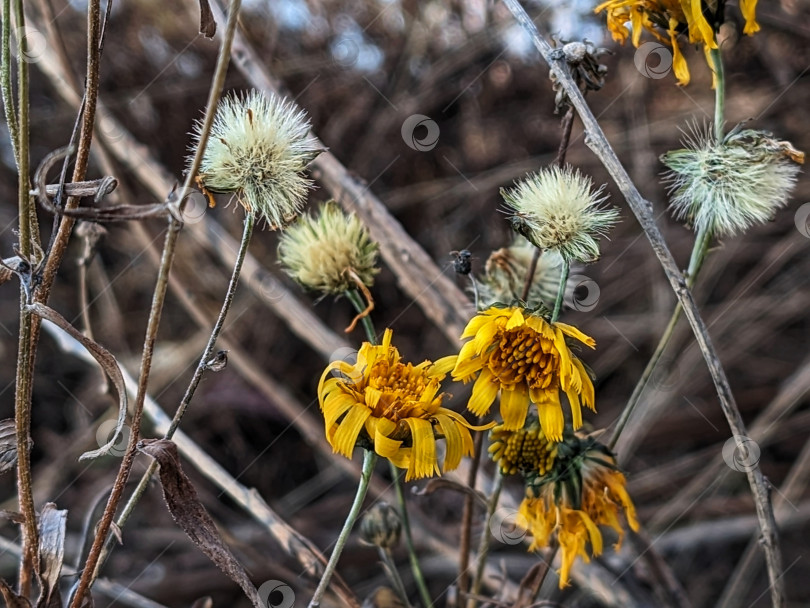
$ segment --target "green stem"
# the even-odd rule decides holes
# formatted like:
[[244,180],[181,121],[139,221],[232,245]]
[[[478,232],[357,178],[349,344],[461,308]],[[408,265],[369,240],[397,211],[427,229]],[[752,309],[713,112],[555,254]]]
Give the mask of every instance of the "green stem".
[[338,561],[361,509],[365,497],[367,493],[377,456],[373,451],[365,450],[362,471],[354,501],[348,514],[331,556],[309,605],[309,608],[314,608],[318,607],[333,575]]
[[[675,308],[654,352],[648,362],[617,422],[616,427],[608,444],[609,449],[613,449],[618,441],[637,405],[647,385],[671,339],[682,312],[682,306],[678,303]],[[711,238],[710,230],[700,230],[697,236],[693,248],[688,269],[686,273],[686,286],[691,289],[703,264]]]
[[378,551],[382,560],[385,564],[387,568],[387,573],[396,593],[402,602],[403,608],[410,607],[410,604],[404,584],[401,578],[390,550],[378,546]]
[[[345,295],[349,300],[360,315],[365,309],[365,305],[359,292],[353,288],[345,292]],[[377,344],[377,335],[372,321],[370,315],[362,317],[361,321],[368,340],[372,344]]]
[[551,324],[557,321],[561,312],[568,279],[570,270],[570,266],[569,261],[565,258],[563,258],[559,285],[556,299],[551,319]]
[[[479,542],[475,573],[471,590],[471,595],[475,596],[480,593],[490,544],[489,524],[497,508],[504,481],[504,477],[499,466],[497,469],[491,496],[490,500],[488,504],[486,517],[484,521],[484,525]],[[475,608],[476,604],[476,600],[469,598],[466,604],[467,608]]]
[[[403,493],[400,473],[396,466],[389,461],[402,523],[409,555],[409,559],[413,577],[418,589],[425,608],[432,608],[432,602],[414,547],[406,504]],[[365,310],[365,305],[358,291],[352,289],[345,292],[347,299],[352,303],[358,314]],[[377,344],[377,335],[370,316],[364,316],[362,321],[368,340],[372,344]]]
[[[176,431],[185,412],[192,399],[204,373],[207,369],[207,363],[212,357],[216,342],[222,330],[226,318],[233,301],[241,272],[255,224],[255,214],[249,211],[245,217],[242,237],[230,279],[220,312],[211,333],[207,344],[201,356],[194,374],[163,438],[171,439]],[[118,518],[116,524],[119,529],[123,528],[148,486],[150,480],[157,469],[157,461],[153,460],[141,478]],[[100,568],[109,552],[112,541],[108,540],[97,563],[93,581],[98,576]]]
[[19,169],[19,131],[17,121],[11,77],[11,38],[10,34],[11,16],[11,7],[10,0],[3,0],[2,12],[2,48],[0,52],[2,59],[0,65],[0,88],[2,88],[2,96],[6,121],[16,162]]
[[399,471],[395,465],[389,461],[391,472],[394,482],[395,491],[398,504],[410,562],[412,574],[420,595],[421,600],[425,608],[432,608],[432,601],[428,589],[416,552],[413,540],[402,484],[402,477]]
[[718,142],[722,140],[724,128],[725,86],[725,76],[721,52],[719,47],[709,51],[715,78],[715,134]]

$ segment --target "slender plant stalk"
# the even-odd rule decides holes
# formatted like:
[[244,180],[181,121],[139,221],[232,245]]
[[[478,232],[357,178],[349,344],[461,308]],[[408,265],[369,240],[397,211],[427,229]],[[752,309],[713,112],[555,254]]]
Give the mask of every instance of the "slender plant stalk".
[[0,66],[0,86],[2,90],[2,96],[6,121],[15,158],[18,168],[20,160],[19,151],[19,129],[17,121],[17,114],[15,105],[11,75],[11,4],[10,0],[3,0],[2,27],[2,48],[0,52],[1,59]]
[[[432,608],[432,603],[425,579],[420,566],[413,541],[407,508],[404,496],[400,472],[396,466],[389,461],[389,463],[401,519],[413,577],[418,589],[425,608]],[[353,289],[344,292],[359,314],[366,308],[358,291]],[[370,344],[377,344],[376,332],[371,318],[367,315],[361,319]]]
[[[139,436],[140,424],[157,333],[168,286],[168,277],[174,258],[181,222],[172,217],[169,222],[149,317],[142,355],[137,393],[133,407],[132,426],[128,445],[105,510],[100,521],[70,608],[80,608],[84,598],[97,573],[97,566],[118,505],[122,496],[137,450],[136,446]],[[232,0],[225,32],[223,36],[207,102],[206,113],[201,127],[198,145],[182,189],[181,194],[189,192],[201,164],[229,64],[230,53],[242,0]],[[180,204],[180,213],[184,209],[186,200],[182,198]]]
[[561,312],[570,270],[570,264],[567,258],[563,257],[562,261],[560,279],[557,296],[555,302],[554,309],[551,318],[551,323],[555,323],[559,318]]
[[[580,116],[586,133],[585,143],[595,153],[615,182],[641,226],[684,311],[715,386],[721,409],[734,436],[745,437],[747,432],[724,369],[693,296],[680,269],[656,223],[651,204],[643,198],[620,161],[570,72],[562,60],[555,55],[553,47],[540,34],[536,26],[517,0],[502,0],[517,21],[527,32],[533,43],[553,72]],[[776,608],[782,608],[785,604],[783,572],[781,554],[769,487],[759,466],[746,468],[746,475],[754,501],[761,534],[761,545],[766,557],[771,603]]]
[[[636,408],[645,389],[673,336],[675,329],[683,311],[681,303],[677,302],[669,321],[656,347],[632,392],[618,420],[608,445],[612,450],[615,446]],[[722,58],[719,48],[711,50],[711,56],[715,78],[715,136],[719,142],[723,136],[725,93],[725,79]],[[691,289],[694,285],[708,250],[708,246],[712,236],[708,230],[700,230],[696,236],[685,278],[686,287]]]
[[379,554],[382,560],[386,564],[388,574],[396,592],[403,604],[403,608],[408,608],[410,605],[405,587],[390,550],[378,547]]
[[[473,581],[471,589],[471,595],[476,596],[480,593],[483,582],[483,577],[487,559],[490,543],[490,537],[489,524],[497,508],[504,481],[504,476],[498,466],[496,473],[490,498],[487,507],[486,517],[479,541],[476,562],[476,567]],[[476,600],[472,598],[468,598],[466,605],[469,608],[475,608],[476,604]]]
[[[163,435],[163,439],[171,439],[179,426],[180,422],[192,399],[213,355],[215,346],[224,325],[225,320],[232,304],[255,224],[255,212],[247,212],[245,217],[242,237],[231,276],[219,314],[191,380],[167,430]],[[124,527],[135,508],[145,492],[152,476],[157,470],[157,462],[153,460],[142,476],[138,484],[122,510],[116,522],[116,526],[120,529]],[[109,552],[112,542],[109,538],[96,565],[95,579]]]
[[313,596],[309,604],[309,608],[317,608],[326,591],[342,552],[361,509],[367,492],[377,458],[376,453],[370,450],[364,450],[364,457],[362,471],[354,501],[348,514],[329,560]]
[[[621,435],[628,423],[639,402],[642,395],[660,360],[674,335],[674,331],[683,311],[682,305],[678,302],[675,307],[668,323],[656,347],[632,392],[617,422],[608,444],[609,449],[614,449]],[[710,241],[709,231],[701,231],[697,236],[694,244],[686,277],[686,284],[688,288],[692,288],[704,261]]]
[[[461,597],[468,591],[470,582],[469,557],[472,532],[472,521],[475,503],[474,497],[470,494],[465,495],[460,528],[460,544],[459,567],[458,590]],[[484,435],[484,431],[475,431],[473,458],[468,473],[467,482],[468,488],[475,489],[480,462]],[[479,418],[476,424],[481,424]]]

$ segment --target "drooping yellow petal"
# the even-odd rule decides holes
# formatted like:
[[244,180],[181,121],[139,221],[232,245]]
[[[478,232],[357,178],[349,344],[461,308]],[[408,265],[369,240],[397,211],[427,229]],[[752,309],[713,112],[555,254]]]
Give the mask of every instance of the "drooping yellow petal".
[[739,4],[741,12],[745,20],[744,34],[752,35],[760,30],[760,26],[756,21],[756,10],[757,0],[740,0]]
[[515,308],[506,325],[505,329],[508,331],[520,326],[525,323],[525,319],[520,308]]
[[571,325],[560,322],[555,323],[555,327],[559,328],[562,333],[579,341],[592,349],[596,347],[596,343],[594,339],[580,331],[579,329]]
[[451,355],[439,359],[435,361],[429,371],[429,374],[433,377],[437,377],[441,376],[441,379],[453,370],[459,357],[456,355]]
[[559,401],[546,400],[537,403],[538,411],[538,415],[544,435],[551,441],[558,442],[562,440],[564,425],[564,416]]
[[435,442],[432,425],[429,421],[415,418],[406,418],[405,421],[411,429],[412,443],[411,463],[406,474],[406,481],[432,476],[438,468]]
[[673,29],[670,29],[670,35],[673,52],[673,70],[680,86],[685,86],[689,84],[690,80],[690,74],[688,65],[678,45],[677,34]]
[[596,411],[595,404],[595,393],[592,381],[584,365],[579,359],[575,357],[572,362],[581,380],[581,386],[580,397],[583,404],[594,412]]
[[483,369],[480,374],[473,387],[471,396],[466,409],[478,416],[482,416],[488,412],[497,395],[500,386],[489,369]]
[[528,391],[524,385],[518,385],[512,388],[502,390],[500,400],[500,411],[505,430],[511,430],[522,428],[525,422],[530,402],[529,399]]
[[[462,427],[449,417],[438,413],[435,418],[440,431],[444,436],[446,447],[443,471],[448,471],[456,469],[460,463],[462,458],[466,453],[466,446],[463,434],[466,434],[469,438],[469,432],[466,428]],[[470,440],[470,448],[472,444]]]
[[351,407],[342,420],[334,434],[332,446],[335,452],[350,458],[360,432],[371,413],[369,409],[362,405],[357,404]]

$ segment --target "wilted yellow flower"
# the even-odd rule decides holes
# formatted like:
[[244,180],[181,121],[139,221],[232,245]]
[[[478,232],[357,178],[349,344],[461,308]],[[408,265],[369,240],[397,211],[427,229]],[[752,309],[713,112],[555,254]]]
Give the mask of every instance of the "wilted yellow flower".
[[362,221],[353,214],[345,214],[333,201],[322,206],[318,216],[305,215],[285,230],[280,239],[278,251],[279,259],[286,273],[299,283],[308,288],[330,294],[339,294],[358,286],[358,282],[370,287],[379,269],[376,265],[378,246],[370,237]]
[[564,418],[560,400],[560,390],[567,394],[572,414],[572,421],[575,429],[582,426],[581,403],[594,410],[594,387],[583,364],[571,351],[566,341],[566,336],[573,338],[594,349],[595,341],[572,326],[558,322],[551,325],[542,317],[516,307],[502,308],[493,307],[476,315],[467,325],[461,338],[473,338],[462,347],[452,372],[453,379],[468,382],[475,379],[471,397],[467,406],[470,411],[479,416],[486,414],[500,391],[500,410],[504,428],[510,430],[521,428],[525,422],[530,403],[536,404],[541,426],[546,437],[553,441],[561,441],[564,425]]
[[551,470],[557,454],[558,444],[548,440],[543,433],[537,420],[533,419],[526,427],[515,430],[508,430],[502,425],[495,426],[490,433],[490,445],[488,449],[492,460],[496,462],[504,474],[514,475],[520,472],[532,471],[542,475],[547,474]]
[[[673,50],[673,68],[680,85],[688,85],[690,78],[688,66],[679,46],[679,36],[685,33],[689,43],[703,45],[711,68],[707,52],[717,48],[716,33],[724,19],[725,1],[719,0],[709,3],[698,0],[609,0],[597,6],[595,12],[607,11],[607,25],[614,39],[624,44],[631,33],[628,24],[632,24],[632,39],[634,46],[639,47],[642,31],[646,30],[662,43],[669,44]],[[745,21],[744,33],[750,35],[760,30],[755,18],[757,0],[740,0],[739,5]]]
[[460,414],[440,406],[446,394],[440,392],[440,384],[452,366],[455,357],[446,357],[435,362],[425,361],[416,366],[403,362],[397,348],[391,345],[392,331],[387,328],[380,346],[364,342],[357,354],[357,362],[336,361],[329,364],[321,377],[318,389],[319,402],[325,419],[326,438],[335,452],[350,458],[356,444],[374,450],[379,456],[389,459],[395,466],[407,470],[406,481],[440,474],[436,443],[437,436],[445,438],[446,448],[442,471],[455,470],[463,456],[472,454],[473,445],[469,429],[481,430],[470,425]]
[[602,187],[594,191],[591,179],[570,167],[551,166],[529,175],[517,182],[514,188],[501,190],[502,197],[508,206],[516,212],[513,221],[521,225],[517,230],[537,247],[557,253],[568,261],[591,262],[599,258],[598,236],[603,235],[617,222],[619,214],[617,210],[601,207],[607,197],[602,195]]
[[589,438],[568,437],[559,446],[559,452],[551,473],[527,477],[526,495],[519,508],[518,525],[524,526],[534,536],[529,550],[535,550],[548,545],[552,535],[556,534],[561,550],[560,588],[567,585],[571,568],[578,555],[588,562],[591,556],[599,556],[603,548],[603,539],[599,526],[610,526],[619,535],[614,549],[619,550],[624,532],[618,516],[622,510],[629,527],[635,531],[639,528],[634,506],[626,489],[626,479],[618,469],[613,454],[604,446]]
[[[297,109],[293,103],[252,89],[247,95],[232,95],[220,100],[200,168],[199,183],[210,192],[236,193],[241,204],[250,212],[257,212],[274,228],[281,228],[292,220],[302,207],[312,183],[304,174],[305,168],[321,151],[308,136],[309,124],[305,114]],[[198,142],[202,123],[196,123],[194,135]]]
[[665,153],[660,159],[671,170],[664,175],[672,195],[671,206],[677,218],[687,220],[698,230],[703,230],[720,237],[738,233],[757,223],[763,223],[772,219],[776,211],[787,204],[789,195],[796,182],[800,164],[804,162],[804,153],[797,150],[787,141],[780,141],[768,132],[735,128],[720,143],[713,135],[696,130],[685,142],[686,148]]

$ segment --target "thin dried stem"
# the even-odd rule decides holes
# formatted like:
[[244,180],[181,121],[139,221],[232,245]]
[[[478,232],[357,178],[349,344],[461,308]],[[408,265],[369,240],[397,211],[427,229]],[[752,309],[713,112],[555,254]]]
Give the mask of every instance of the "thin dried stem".
[[[586,133],[586,142],[610,173],[642,227],[688,319],[717,391],[722,410],[735,437],[747,437],[746,429],[723,368],[691,292],[655,221],[651,204],[642,197],[613,150],[563,60],[541,35],[517,0],[503,0],[520,24],[529,34],[534,44],[556,75],[582,120]],[[783,574],[776,525],[770,500],[769,487],[759,467],[755,466],[746,472],[754,500],[762,534],[762,546],[766,556],[772,606],[782,608],[785,602]]]
[[[141,362],[137,395],[133,407],[132,427],[127,448],[106,507],[98,528],[74,596],[69,608],[80,608],[85,596],[97,573],[96,568],[118,505],[122,496],[137,450],[140,424],[157,333],[168,286],[168,276],[174,258],[181,222],[173,217],[169,223],[148,321]],[[206,112],[194,157],[181,192],[185,194],[189,191],[201,163],[224,83],[230,56],[231,47],[242,0],[232,0],[227,25],[222,41],[207,103]],[[181,214],[184,202],[181,197],[180,208]]]
[[355,330],[358,321],[367,319],[372,311],[374,310],[375,304],[372,296],[368,288],[356,273],[350,268],[345,271],[355,284],[365,299],[365,304],[364,306],[353,319],[349,326],[345,328],[344,332],[348,334]]

